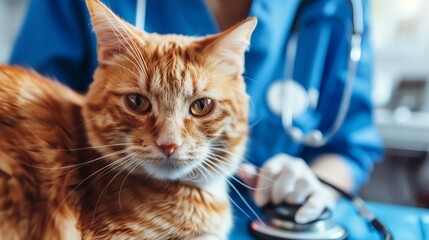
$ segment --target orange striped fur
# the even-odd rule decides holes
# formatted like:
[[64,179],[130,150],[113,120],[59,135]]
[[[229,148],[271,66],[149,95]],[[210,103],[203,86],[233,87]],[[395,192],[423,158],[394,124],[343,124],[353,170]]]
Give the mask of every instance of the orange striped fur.
[[[94,75],[94,81],[85,97],[64,86],[29,70],[11,66],[0,65],[0,239],[225,239],[231,227],[232,221],[227,192],[226,178],[235,172],[245,148],[247,129],[248,98],[243,79],[244,53],[249,43],[250,36],[256,24],[256,19],[249,19],[220,34],[199,38],[174,35],[149,34],[137,30],[116,16],[97,0],[87,0],[98,42],[99,66]],[[151,106],[150,112],[136,113],[126,101],[131,93],[146,97]],[[205,98],[211,99],[213,108],[206,116],[195,116],[190,109],[195,102]]]

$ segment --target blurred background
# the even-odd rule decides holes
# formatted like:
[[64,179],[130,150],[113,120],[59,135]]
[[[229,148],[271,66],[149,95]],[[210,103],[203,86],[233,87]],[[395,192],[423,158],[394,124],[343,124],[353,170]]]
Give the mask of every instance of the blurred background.
[[[376,105],[375,120],[385,142],[386,152],[384,161],[376,166],[369,181],[359,193],[364,199],[381,202],[429,208],[429,53],[429,0],[391,0],[387,1],[383,0],[372,0],[372,34],[375,57],[375,69],[373,98]],[[0,63],[6,62],[26,9],[27,0],[0,0]]]

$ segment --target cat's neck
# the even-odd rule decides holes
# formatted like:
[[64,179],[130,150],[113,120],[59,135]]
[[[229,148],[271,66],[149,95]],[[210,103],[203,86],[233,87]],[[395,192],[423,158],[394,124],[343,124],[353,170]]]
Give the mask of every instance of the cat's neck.
[[216,199],[224,201],[228,200],[227,185],[226,179],[222,179],[222,175],[221,177],[220,175],[218,179],[213,179],[205,181],[194,182],[190,181],[181,181],[186,184],[203,190],[209,193],[215,197]]

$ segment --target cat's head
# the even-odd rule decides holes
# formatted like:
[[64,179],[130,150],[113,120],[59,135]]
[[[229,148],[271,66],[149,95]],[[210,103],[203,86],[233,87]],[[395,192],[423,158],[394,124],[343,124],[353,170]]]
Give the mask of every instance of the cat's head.
[[97,50],[99,65],[94,75],[94,79],[87,96],[87,102],[84,108],[84,116],[90,142],[99,152],[108,157],[108,161],[119,170],[124,169],[138,173],[142,171],[156,178],[174,180],[225,175],[229,175],[235,170],[243,155],[247,137],[248,97],[242,75],[244,68],[244,53],[257,22],[255,18],[250,18],[222,33],[201,38],[172,35],[149,34],[138,30],[115,15],[105,6],[97,0],[87,0],[87,2],[98,44]]

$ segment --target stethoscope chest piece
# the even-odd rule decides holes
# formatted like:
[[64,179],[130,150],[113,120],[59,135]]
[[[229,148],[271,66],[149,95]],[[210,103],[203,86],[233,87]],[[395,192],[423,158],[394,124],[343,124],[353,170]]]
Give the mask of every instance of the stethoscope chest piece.
[[297,210],[301,206],[297,205],[287,205],[277,206],[269,205],[262,208],[266,214],[270,218],[262,221],[258,220],[251,222],[250,229],[252,233],[257,239],[270,240],[328,240],[340,240],[348,238],[348,232],[341,226],[334,223],[330,220],[330,211],[326,209],[317,220],[306,224],[299,224],[294,221],[294,216]]
[[308,108],[309,104],[309,100],[307,92],[302,85],[295,81],[291,80],[280,80],[272,83],[269,87],[267,97],[267,102],[268,106],[272,113],[278,116],[282,116],[282,112],[284,107],[290,107],[290,110],[293,116],[297,116],[304,112]]

